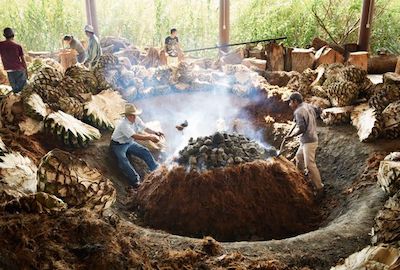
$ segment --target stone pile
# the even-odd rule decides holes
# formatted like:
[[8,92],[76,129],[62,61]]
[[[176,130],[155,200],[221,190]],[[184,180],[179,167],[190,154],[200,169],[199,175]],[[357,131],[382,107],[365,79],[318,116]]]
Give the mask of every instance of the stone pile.
[[179,153],[178,163],[193,170],[204,170],[249,162],[257,160],[263,160],[276,155],[276,151],[272,148],[268,149],[257,142],[249,139],[243,135],[235,133],[232,134],[217,132],[210,136],[200,137],[196,139],[190,138],[188,145],[183,149]]

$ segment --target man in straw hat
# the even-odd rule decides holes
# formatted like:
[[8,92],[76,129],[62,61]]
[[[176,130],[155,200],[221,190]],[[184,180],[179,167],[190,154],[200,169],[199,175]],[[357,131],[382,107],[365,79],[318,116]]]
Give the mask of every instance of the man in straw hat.
[[84,63],[85,65],[90,67],[91,68],[95,67],[102,54],[102,51],[98,37],[95,35],[93,26],[89,25],[86,25],[84,29],[86,35],[89,39],[89,44],[88,46],[86,55],[87,55],[86,59]]
[[[125,109],[124,117],[117,125],[112,135],[110,146],[117,158],[119,167],[123,173],[129,180],[132,186],[136,187],[140,182],[140,177],[133,167],[128,159],[127,155],[133,155],[138,157],[145,161],[145,162],[151,171],[155,170],[158,166],[154,158],[148,149],[136,142],[135,140],[149,140],[155,143],[159,142],[159,136],[163,137],[165,135],[161,132],[157,132],[146,127],[144,123],[139,116],[143,112],[138,109],[132,104],[126,104]],[[138,134],[144,131],[149,134]]]

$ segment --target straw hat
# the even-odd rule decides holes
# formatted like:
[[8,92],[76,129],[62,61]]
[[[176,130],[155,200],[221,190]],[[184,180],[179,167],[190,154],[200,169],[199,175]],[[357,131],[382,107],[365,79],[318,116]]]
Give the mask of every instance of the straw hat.
[[125,105],[125,110],[124,114],[127,115],[140,115],[142,112],[142,110],[138,109],[135,105],[131,104],[130,105],[129,103]]
[[86,32],[94,33],[94,29],[92,25],[86,25],[84,29],[85,33]]

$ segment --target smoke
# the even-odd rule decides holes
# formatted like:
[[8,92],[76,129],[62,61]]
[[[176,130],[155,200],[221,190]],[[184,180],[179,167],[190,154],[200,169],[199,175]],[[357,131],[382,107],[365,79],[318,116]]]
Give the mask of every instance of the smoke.
[[[243,66],[237,65],[226,65],[222,70],[204,69],[194,63],[188,70],[192,78],[192,89],[184,90],[180,93],[175,92],[167,94],[159,92],[160,87],[168,87],[170,75],[167,69],[161,68],[146,69],[140,66],[133,66],[130,73],[125,72],[126,88],[123,92],[125,98],[132,99],[134,103],[144,111],[142,118],[145,122],[158,121],[166,137],[166,151],[167,157],[177,156],[177,153],[187,145],[190,138],[196,139],[201,136],[208,136],[218,131],[223,132],[236,132],[256,141],[267,147],[268,145],[264,142],[262,130],[257,130],[252,124],[249,116],[245,108],[258,99],[260,95],[252,93],[261,93],[255,90],[260,79],[257,73]],[[135,101],[135,95],[130,97],[128,92],[130,84],[138,88],[152,88],[157,96],[145,98]],[[180,129],[175,128],[187,121],[188,125]],[[199,92],[195,89],[204,89]]]
[[[186,146],[190,138],[196,138],[202,136],[207,136],[217,131],[238,132],[250,138],[260,142],[265,146],[261,129],[257,131],[251,123],[247,113],[242,109],[250,103],[250,99],[236,96],[226,92],[216,89],[211,92],[194,92],[161,96],[140,100],[135,104],[144,110],[142,118],[145,122],[154,121],[159,121],[162,129],[166,137],[166,151],[168,157],[177,156],[178,152]],[[186,121],[189,123],[181,132],[176,127]]]

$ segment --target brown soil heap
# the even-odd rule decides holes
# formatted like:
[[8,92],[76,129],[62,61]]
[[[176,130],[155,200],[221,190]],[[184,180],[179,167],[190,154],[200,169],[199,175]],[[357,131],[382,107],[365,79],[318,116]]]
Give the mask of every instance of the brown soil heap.
[[202,172],[192,170],[188,172],[183,166],[176,166],[170,170],[163,168],[149,175],[138,191],[138,204],[144,215],[144,221],[150,226],[168,231],[175,234],[200,237],[206,235],[210,235],[221,241],[268,239],[278,239],[306,232],[312,229],[315,224],[316,208],[312,196],[312,192],[301,174],[291,162],[282,157],[261,161],[257,161],[219,168]]

